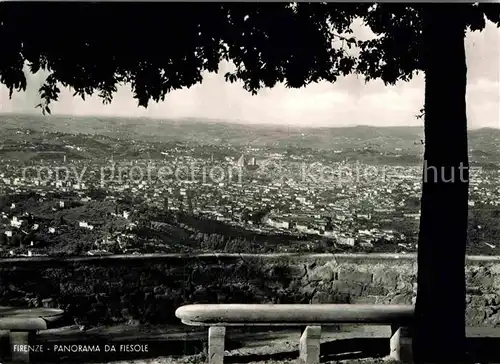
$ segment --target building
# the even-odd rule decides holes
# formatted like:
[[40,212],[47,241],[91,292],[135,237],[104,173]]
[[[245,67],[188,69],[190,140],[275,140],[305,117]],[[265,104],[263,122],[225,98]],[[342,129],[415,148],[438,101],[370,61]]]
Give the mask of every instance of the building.
[[237,161],[237,166],[242,167],[244,167],[246,164],[245,155],[244,157],[243,153]]
[[355,245],[355,239],[351,237],[350,237],[341,236],[337,238],[337,242],[340,244],[344,245],[353,246]]

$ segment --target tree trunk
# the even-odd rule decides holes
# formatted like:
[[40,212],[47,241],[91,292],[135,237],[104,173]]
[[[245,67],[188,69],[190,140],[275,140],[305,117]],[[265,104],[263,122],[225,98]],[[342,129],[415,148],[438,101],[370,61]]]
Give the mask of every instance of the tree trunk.
[[453,7],[435,4],[425,5],[423,20],[425,87],[425,146],[420,228],[418,246],[418,285],[416,307],[416,324],[414,336],[414,355],[416,363],[460,363],[465,361],[465,255],[468,219],[468,188],[469,182],[466,107],[466,88],[465,29],[460,5]]

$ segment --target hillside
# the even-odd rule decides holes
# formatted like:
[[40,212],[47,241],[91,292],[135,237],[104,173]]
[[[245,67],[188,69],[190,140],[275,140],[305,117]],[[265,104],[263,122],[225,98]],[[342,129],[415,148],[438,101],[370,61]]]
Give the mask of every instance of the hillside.
[[[209,147],[235,149],[233,153],[239,153],[243,148],[252,147],[283,151],[293,149],[317,151],[328,156],[341,149],[345,160],[360,158],[369,162],[378,163],[380,154],[387,154],[403,164],[420,162],[423,151],[423,129],[419,127],[377,127],[365,126],[321,128],[302,128],[282,126],[252,125],[210,120],[184,119],[174,120],[161,120],[141,118],[114,118],[2,114],[0,118],[0,156],[5,159],[17,158],[23,160],[42,158],[46,159],[53,155],[59,159],[61,152],[72,158],[102,158],[111,154],[126,157],[144,156],[150,158],[160,158],[162,150],[171,149],[179,144],[185,147]],[[500,159],[500,129],[485,128],[469,131],[471,156],[472,161],[491,166],[497,164]]]

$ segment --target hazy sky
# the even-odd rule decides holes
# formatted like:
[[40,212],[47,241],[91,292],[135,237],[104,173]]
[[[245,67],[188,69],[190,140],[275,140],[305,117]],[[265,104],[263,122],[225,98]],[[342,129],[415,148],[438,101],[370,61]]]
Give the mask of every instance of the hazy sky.
[[[220,74],[207,74],[202,84],[187,89],[175,91],[168,95],[164,103],[151,103],[148,109],[139,108],[128,86],[119,89],[111,105],[103,105],[96,96],[84,101],[77,97],[73,98],[70,90],[63,90],[59,102],[51,106],[53,114],[124,116],[143,116],[157,118],[195,117],[257,123],[274,123],[310,126],[375,125],[421,125],[422,121],[414,118],[423,104],[424,87],[422,75],[407,83],[401,83],[393,87],[386,87],[379,80],[365,84],[363,79],[351,75],[334,84],[324,83],[314,84],[302,89],[286,89],[282,84],[272,89],[262,90],[256,97],[241,88],[241,84],[229,84],[224,81],[223,75],[229,66],[223,64]],[[466,39],[468,74],[468,115],[470,128],[487,127],[500,128],[500,29],[489,23],[482,33],[469,33]],[[24,93],[16,93],[9,101],[8,90],[0,85],[0,103],[2,112],[31,113],[41,111],[33,107],[40,102],[37,91],[46,75],[39,73],[28,77],[28,90]],[[359,28],[356,32],[366,38],[367,30]]]

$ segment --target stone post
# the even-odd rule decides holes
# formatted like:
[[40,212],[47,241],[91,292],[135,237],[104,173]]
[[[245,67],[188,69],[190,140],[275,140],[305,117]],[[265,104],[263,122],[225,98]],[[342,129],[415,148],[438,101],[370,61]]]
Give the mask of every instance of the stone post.
[[405,327],[401,327],[391,326],[392,335],[390,341],[390,357],[395,360],[399,361],[406,364],[410,364],[413,362],[412,345],[412,341],[411,332],[409,328]]
[[209,327],[208,342],[208,364],[223,364],[225,339],[226,327],[213,326],[215,327]]
[[11,331],[9,335],[10,339],[11,360],[15,363],[30,363],[30,350],[28,345],[33,345],[33,340],[37,332],[31,331]]
[[304,330],[300,339],[299,350],[300,355],[299,358],[301,364],[319,364],[320,358],[320,348],[321,330],[321,326],[307,326]]

